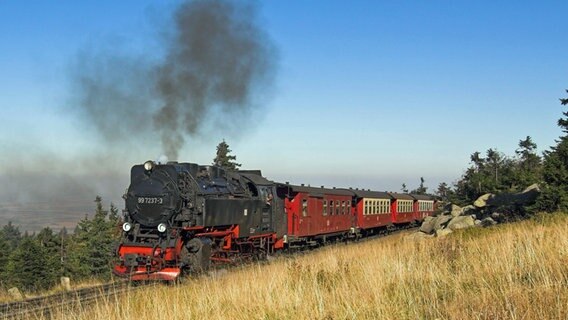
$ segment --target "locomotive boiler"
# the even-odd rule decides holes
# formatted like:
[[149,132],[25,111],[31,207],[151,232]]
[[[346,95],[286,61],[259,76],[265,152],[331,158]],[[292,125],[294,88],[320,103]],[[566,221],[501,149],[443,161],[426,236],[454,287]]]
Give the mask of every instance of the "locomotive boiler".
[[174,280],[185,271],[201,271],[207,269],[211,263],[224,263],[264,256],[283,246],[282,240],[286,229],[283,200],[275,196],[276,184],[262,177],[260,171],[228,171],[216,166],[201,166],[196,164],[171,162],[164,164],[149,161],[132,167],[130,185],[124,197],[125,203],[122,241],[116,250],[119,260],[113,271],[117,275],[137,280],[157,279],[162,280]]

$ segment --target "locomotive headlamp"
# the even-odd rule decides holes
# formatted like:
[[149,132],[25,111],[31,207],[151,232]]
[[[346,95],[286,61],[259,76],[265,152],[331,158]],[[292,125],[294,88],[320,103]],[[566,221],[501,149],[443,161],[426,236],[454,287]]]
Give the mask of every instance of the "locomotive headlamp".
[[123,231],[127,232],[131,230],[132,226],[132,224],[128,222],[125,222],[122,226]]
[[161,223],[157,226],[157,230],[161,233],[165,232],[166,230],[166,225],[163,223]]
[[153,169],[154,165],[153,161],[149,161],[151,160],[144,162],[144,169],[147,171],[151,171]]

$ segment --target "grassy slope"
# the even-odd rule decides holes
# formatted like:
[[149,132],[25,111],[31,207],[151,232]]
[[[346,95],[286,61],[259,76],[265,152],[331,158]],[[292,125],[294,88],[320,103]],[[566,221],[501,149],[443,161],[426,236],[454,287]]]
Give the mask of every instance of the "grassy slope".
[[528,221],[485,229],[469,229],[446,237],[415,241],[399,235],[362,243],[329,247],[306,255],[276,259],[268,264],[243,267],[218,277],[204,277],[187,281],[178,287],[161,285],[109,301],[100,301],[94,310],[81,314],[66,313],[63,317],[78,319],[324,319],[568,319],[568,215],[557,214],[545,216]]

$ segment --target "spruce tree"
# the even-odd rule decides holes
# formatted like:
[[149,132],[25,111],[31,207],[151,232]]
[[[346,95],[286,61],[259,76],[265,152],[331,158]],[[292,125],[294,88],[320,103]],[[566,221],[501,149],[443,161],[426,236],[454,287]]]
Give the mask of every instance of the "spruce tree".
[[[563,112],[564,118],[558,119],[558,125],[565,134],[557,141],[557,145],[544,153],[543,178],[545,184],[541,194],[537,202],[537,209],[550,212],[559,210],[562,211],[568,211],[568,121],[568,111]],[[568,105],[568,99],[560,99],[562,105]]]
[[227,144],[223,138],[223,141],[219,143],[217,147],[216,156],[213,161],[213,165],[221,167],[227,170],[237,170],[242,165],[235,162],[237,156],[229,155],[232,151]]
[[53,263],[53,259],[50,259],[48,250],[41,245],[37,240],[31,237],[24,237],[16,250],[11,255],[6,269],[9,276],[7,280],[10,286],[14,286],[27,291],[34,291],[47,289],[54,285],[56,281],[56,267]]
[[93,274],[103,278],[107,278],[110,276],[111,262],[113,255],[113,246],[115,243],[116,238],[114,234],[117,229],[114,221],[108,220],[109,212],[103,208],[101,197],[97,197],[95,201],[96,203],[96,211],[93,219],[91,223],[91,227],[87,242],[90,259],[90,263],[91,271]]
[[426,194],[427,190],[427,187],[424,186],[424,183],[425,181],[423,177],[420,177],[420,184],[418,188],[411,191],[410,193],[413,194],[422,195]]
[[520,140],[518,145],[519,147],[515,152],[518,158],[515,172],[514,183],[517,186],[522,189],[532,184],[537,183],[541,180],[542,162],[541,158],[537,155],[536,151],[537,145],[533,142],[531,137],[527,136],[524,140]]
[[58,235],[53,232],[49,227],[46,227],[37,234],[36,239],[39,243],[47,252],[50,265],[56,266],[55,269],[56,275],[61,276],[61,254],[60,250],[61,246],[61,240]]
[[[8,263],[9,255],[9,251],[7,250],[0,250],[0,287],[5,287],[7,273],[6,272],[6,267]],[[3,233],[1,229],[0,232],[0,248],[8,248],[8,243],[5,238]]]
[[104,209],[101,198],[97,196],[95,200],[96,206],[95,213],[92,220],[86,217],[78,223],[77,227],[73,236],[73,241],[68,245],[67,260],[65,264],[65,272],[80,278],[97,277],[105,279],[110,277],[114,253],[114,249],[118,241],[120,234],[118,227],[119,223],[118,209],[111,203],[110,215],[108,210]]
[[20,242],[22,239],[22,235],[19,229],[19,227],[13,225],[11,221],[9,221],[8,224],[3,226],[2,231],[3,234],[5,239],[8,244],[8,245],[7,249],[10,251],[15,250],[18,246]]
[[66,257],[63,264],[63,274],[69,276],[80,279],[88,278],[91,274],[91,267],[90,269],[87,241],[87,233],[90,228],[90,220],[87,218],[83,218],[78,224],[73,234],[69,237],[69,241],[65,248]]

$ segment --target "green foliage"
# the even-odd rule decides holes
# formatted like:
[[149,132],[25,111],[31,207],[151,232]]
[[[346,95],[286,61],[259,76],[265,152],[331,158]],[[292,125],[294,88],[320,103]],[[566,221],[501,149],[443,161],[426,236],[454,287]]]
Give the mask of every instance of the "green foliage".
[[446,202],[458,203],[459,202],[457,198],[454,190],[445,182],[441,182],[438,186],[438,187],[435,193],[440,199],[441,201]]
[[213,161],[213,165],[219,166],[228,170],[237,170],[242,165],[235,162],[236,156],[228,154],[233,150],[229,150],[229,145],[223,140],[217,147],[216,156]]
[[427,187],[425,187],[424,183],[425,181],[423,177],[420,177],[420,183],[419,187],[409,192],[412,194],[414,194],[423,195],[427,193]]
[[515,184],[521,186],[528,186],[532,184],[540,182],[542,175],[542,158],[536,154],[536,149],[537,145],[533,142],[530,136],[527,136],[525,140],[519,140],[519,148],[515,151],[518,157],[517,164],[518,162],[518,167],[515,173]]
[[118,228],[119,222],[118,210],[112,203],[110,211],[103,209],[101,197],[96,197],[96,213],[91,221],[86,217],[80,221],[73,236],[74,240],[69,246],[69,256],[64,267],[66,271],[80,278],[85,278],[94,276],[104,279],[108,279],[111,275],[110,270],[111,270],[114,254],[114,249],[119,238],[120,233]]
[[[564,211],[568,210],[568,124],[568,112],[563,112],[564,118],[558,119],[558,125],[566,135],[561,137],[556,146],[553,147],[544,153],[544,164],[542,173],[544,184],[542,192],[537,202],[537,209],[549,212],[560,211]],[[560,99],[562,105],[568,105],[568,99]]]
[[8,275],[7,280],[8,284],[28,291],[46,290],[55,284],[57,277],[56,272],[57,268],[51,257],[48,249],[42,246],[40,242],[32,237],[24,237],[19,245],[10,257],[6,270]]
[[58,235],[53,232],[49,227],[46,227],[37,234],[35,238],[41,246],[45,249],[48,254],[48,264],[54,266],[54,271],[57,276],[62,276],[61,261],[61,240]]
[[[74,233],[70,236],[64,227],[59,233],[55,233],[49,228],[44,228],[39,233],[30,235],[26,232],[23,237],[20,233],[19,229],[10,223],[0,230],[0,247],[10,249],[0,251],[0,280],[2,287],[14,286],[27,291],[32,291],[48,289],[54,284],[59,276],[69,276],[76,281],[87,278],[97,277],[103,279],[108,279],[110,275],[115,246],[120,236],[120,220],[118,209],[111,203],[109,211],[103,207],[101,198],[97,196],[95,213],[92,220],[86,217],[80,221]],[[10,243],[14,245],[13,250]]]
[[[8,262],[9,254],[10,251],[6,250],[0,250],[0,284],[4,284],[6,281],[6,267]],[[0,229],[0,248],[8,248],[8,243],[5,238],[3,233]]]
[[536,153],[536,145],[528,135],[524,140],[520,140],[519,147],[516,152],[516,157],[512,158],[507,156],[493,148],[488,149],[483,157],[480,152],[474,152],[470,157],[472,165],[468,168],[462,177],[456,184],[455,194],[459,203],[464,204],[473,202],[480,196],[487,193],[494,193],[494,194],[507,192],[512,193],[519,192],[528,186],[541,181],[541,174],[542,162],[540,157]]
[[7,250],[11,251],[17,248],[22,238],[21,231],[20,233],[19,227],[13,225],[11,221],[9,221],[8,224],[3,226],[2,231],[3,236],[6,241],[8,245]]

